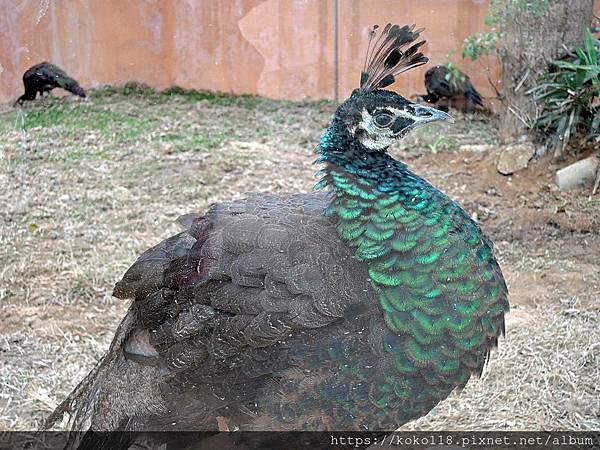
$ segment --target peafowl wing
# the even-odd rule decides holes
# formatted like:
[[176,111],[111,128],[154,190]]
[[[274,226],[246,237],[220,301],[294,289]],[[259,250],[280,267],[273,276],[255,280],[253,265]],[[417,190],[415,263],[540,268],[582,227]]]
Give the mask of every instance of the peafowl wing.
[[115,287],[115,296],[135,299],[104,360],[57,411],[76,410],[74,428],[102,430],[129,429],[217,429],[216,416],[225,417],[230,428],[272,430],[325,429],[366,429],[370,412],[363,407],[372,401],[367,379],[377,373],[383,374],[392,359],[382,351],[384,326],[364,265],[357,264],[350,249],[339,240],[333,221],[322,214],[331,200],[327,194],[308,194],[283,197],[256,194],[243,201],[216,205],[204,217],[194,220],[190,229],[166,240],[143,254]]

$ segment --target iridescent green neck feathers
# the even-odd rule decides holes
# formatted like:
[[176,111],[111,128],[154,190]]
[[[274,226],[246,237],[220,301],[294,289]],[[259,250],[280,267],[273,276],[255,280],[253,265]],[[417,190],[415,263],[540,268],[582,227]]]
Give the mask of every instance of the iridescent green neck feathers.
[[507,291],[500,269],[493,255],[491,243],[463,209],[441,192],[384,151],[370,151],[355,140],[335,121],[322,137],[318,161],[326,164],[316,188],[326,188],[335,195],[328,212],[334,218],[340,238],[355,249],[355,258],[368,266],[369,275],[388,329],[384,339],[385,350],[394,356],[396,375],[392,374],[378,386],[381,408],[387,408],[397,403],[399,395],[418,395],[426,382],[432,395],[427,401],[440,401],[455,387],[464,385],[472,372],[480,373],[504,326],[504,312],[508,310]]

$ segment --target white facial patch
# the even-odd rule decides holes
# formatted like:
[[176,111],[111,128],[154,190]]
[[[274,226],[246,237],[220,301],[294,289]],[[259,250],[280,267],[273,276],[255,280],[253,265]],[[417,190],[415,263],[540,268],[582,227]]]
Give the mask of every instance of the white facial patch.
[[[389,107],[382,108],[392,113],[397,117],[395,118],[402,117],[409,119],[413,121],[418,121],[419,119],[418,117],[414,115],[403,109],[399,109],[391,107],[387,106]],[[376,111],[378,110],[377,108]]]
[[[369,149],[376,150],[380,150],[389,146],[398,139],[398,135],[394,134],[391,128],[383,128],[376,125],[373,117],[365,108],[361,112],[362,117],[356,129],[364,130],[364,133],[359,133],[358,138],[362,145]],[[418,123],[418,118],[411,114],[405,110],[388,106],[379,108],[374,111],[384,110],[394,115],[396,120],[399,116],[413,121],[413,125]]]
[[392,144],[396,139],[391,129],[378,127],[374,122],[373,117],[366,109],[363,109],[361,113],[362,118],[357,127],[357,129],[363,130],[364,132],[358,134],[358,138],[362,145],[371,150],[380,150],[385,148]]

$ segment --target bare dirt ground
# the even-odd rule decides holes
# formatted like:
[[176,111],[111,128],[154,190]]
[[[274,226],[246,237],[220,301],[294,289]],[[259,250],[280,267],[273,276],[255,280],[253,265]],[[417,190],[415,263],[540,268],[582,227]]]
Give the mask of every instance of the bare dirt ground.
[[[96,91],[88,103],[64,98],[44,99],[19,111],[8,105],[0,106],[0,328],[0,430],[34,430],[102,355],[129,304],[111,297],[112,286],[142,251],[179,230],[173,221],[182,213],[204,211],[211,203],[239,197],[246,191],[309,191],[314,181],[313,149],[332,111],[333,103],[288,103],[249,97],[236,98],[198,94],[158,95],[140,88]],[[460,202],[470,213],[474,214],[494,241],[510,291],[511,310],[506,333],[481,380],[475,379],[425,417],[404,428],[428,430],[600,430],[600,197],[588,198],[589,191],[559,192],[553,187],[551,162],[541,160],[511,177],[500,176],[495,169],[498,147],[476,148],[468,145],[497,143],[495,121],[485,116],[459,115],[456,125],[431,125],[393,150],[394,154]]]

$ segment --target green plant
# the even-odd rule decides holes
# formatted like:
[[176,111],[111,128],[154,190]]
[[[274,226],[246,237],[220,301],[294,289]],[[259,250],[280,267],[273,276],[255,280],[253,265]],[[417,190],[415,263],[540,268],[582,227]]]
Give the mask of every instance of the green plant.
[[158,100],[158,92],[152,87],[144,83],[133,81],[129,81],[122,85],[114,86],[105,86],[101,88],[90,90],[91,97],[98,98],[109,97],[115,95],[121,95],[135,97],[139,97]]
[[168,98],[179,97],[188,101],[196,102],[197,101],[207,101],[214,104],[222,106],[237,106],[252,109],[257,107],[262,102],[261,98],[255,95],[244,94],[238,95],[226,93],[182,88],[178,86],[172,86],[160,92],[160,96],[163,98]]
[[481,57],[486,56],[496,51],[497,43],[502,33],[498,31],[491,31],[489,32],[480,32],[466,37],[463,43],[462,53],[462,57],[471,59],[473,61],[478,61]]
[[455,51],[452,51],[447,54],[448,62],[444,65],[449,70],[445,77],[446,81],[455,85],[458,83],[461,83],[465,81],[465,76],[460,70],[451,60],[455,53]]
[[584,48],[577,48],[574,53],[565,59],[557,60],[552,63],[551,70],[540,77],[535,87],[528,91],[532,96],[539,109],[537,119],[534,126],[539,130],[542,137],[554,151],[555,155],[560,155],[575,136],[583,136],[587,139],[600,140],[600,41],[593,39],[591,32],[587,29],[584,35]]
[[451,150],[457,147],[457,143],[455,139],[442,134],[437,137],[433,142],[427,144],[427,148],[433,153],[437,153],[441,150]]

